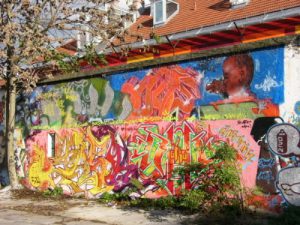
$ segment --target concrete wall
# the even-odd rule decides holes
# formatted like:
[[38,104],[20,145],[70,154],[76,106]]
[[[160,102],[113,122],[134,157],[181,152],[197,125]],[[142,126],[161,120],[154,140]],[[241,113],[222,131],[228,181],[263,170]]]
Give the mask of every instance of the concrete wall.
[[299,92],[300,88],[300,51],[299,47],[297,48],[285,48],[285,74],[284,81],[285,85],[284,94],[286,97],[284,103],[280,105],[280,112],[285,121],[296,125],[299,129],[300,125],[300,96]]
[[[179,193],[182,189],[192,189],[198,179],[189,177],[180,185],[176,185],[173,169],[186,163],[199,162],[209,163],[214,151],[222,142],[226,142],[237,150],[241,167],[241,176],[243,185],[248,188],[261,187],[265,195],[259,197],[254,201],[261,201],[268,208],[274,207],[285,201],[276,187],[277,175],[282,168],[288,166],[287,159],[270,151],[264,137],[270,127],[278,122],[276,118],[282,116],[289,122],[294,122],[297,115],[297,94],[292,95],[286,92],[297,93],[296,87],[299,87],[299,73],[295,66],[299,60],[299,55],[282,47],[266,49],[261,49],[244,54],[210,58],[115,74],[103,78],[99,77],[39,87],[29,96],[23,96],[18,99],[18,111],[17,120],[19,128],[16,132],[18,168],[22,183],[29,188],[42,190],[50,187],[61,186],[66,193],[73,195],[85,195],[89,197],[97,197],[106,192],[117,192],[125,190],[130,185],[133,178],[138,179],[144,188],[138,195],[149,197],[157,197]],[[292,115],[289,110],[294,110]]]

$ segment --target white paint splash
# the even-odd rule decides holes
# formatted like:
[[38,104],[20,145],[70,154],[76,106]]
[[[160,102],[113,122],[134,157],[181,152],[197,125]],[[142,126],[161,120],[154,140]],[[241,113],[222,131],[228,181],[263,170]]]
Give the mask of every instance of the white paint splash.
[[283,84],[282,80],[281,82],[277,82],[276,80],[276,76],[271,77],[271,76],[269,73],[261,84],[256,84],[255,87],[257,89],[261,89],[266,92],[270,92],[272,88],[274,88],[279,87],[283,85]]

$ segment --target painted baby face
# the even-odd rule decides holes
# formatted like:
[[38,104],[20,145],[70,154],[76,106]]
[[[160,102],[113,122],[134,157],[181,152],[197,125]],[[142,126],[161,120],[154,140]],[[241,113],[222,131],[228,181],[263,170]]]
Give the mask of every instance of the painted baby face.
[[244,69],[238,66],[235,60],[235,58],[229,58],[229,59],[225,61],[223,65],[224,87],[225,92],[230,96],[235,94],[241,90],[245,85],[246,81],[245,82],[244,76],[245,72]]

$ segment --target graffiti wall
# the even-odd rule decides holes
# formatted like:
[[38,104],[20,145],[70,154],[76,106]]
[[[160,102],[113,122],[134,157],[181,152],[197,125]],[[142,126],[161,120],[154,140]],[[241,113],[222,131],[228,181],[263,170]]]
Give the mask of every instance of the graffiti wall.
[[153,117],[160,118],[172,116],[177,120],[183,120],[192,117],[203,120],[226,119],[241,119],[245,118],[252,119],[265,116],[279,116],[279,104],[284,102],[283,63],[284,48],[275,48],[264,50],[259,50],[246,54],[232,55],[182,63],[110,75],[105,78],[94,78],[38,87],[31,96],[20,97],[18,107],[20,113],[17,117],[18,124],[22,127],[26,126],[27,128],[36,127],[46,129],[51,128],[72,127],[91,122],[100,122],[138,120],[146,121]]
[[[279,155],[270,148],[270,144],[266,137],[269,129],[273,126],[283,122],[286,118],[281,118],[283,105],[287,102],[285,95],[286,76],[288,63],[284,61],[285,47],[262,49],[246,53],[203,59],[114,74],[104,77],[98,77],[38,87],[30,96],[19,96],[17,122],[19,128],[16,134],[17,146],[16,152],[18,172],[23,184],[29,188],[42,190],[59,186],[63,188],[65,193],[90,197],[97,197],[106,192],[116,192],[123,191],[131,185],[133,180],[137,180],[143,187],[136,195],[150,197],[157,197],[179,193],[185,189],[192,189],[199,178],[187,177],[181,185],[176,182],[175,169],[188,163],[200,162],[209,163],[220,145],[225,142],[237,150],[242,185],[248,189],[261,188],[263,194],[255,197],[255,201],[261,201],[266,208],[271,208],[287,202],[282,193],[281,188],[291,188],[277,183],[288,183],[280,178],[281,170],[289,166],[290,155]],[[294,180],[298,179],[296,175],[292,175]],[[297,100],[294,108],[297,112]]]
[[[238,155],[242,177],[242,182],[245,187],[251,187],[255,185],[257,161],[259,147],[249,134],[252,126],[245,127],[240,119],[230,121],[212,121],[208,122],[194,121],[139,123],[127,125],[99,125],[76,128],[42,131],[34,131],[26,140],[27,157],[21,150],[19,154],[23,161],[18,173],[23,175],[22,183],[29,187],[44,190],[50,187],[61,186],[67,194],[82,194],[92,197],[98,196],[106,192],[113,191],[117,192],[122,191],[131,184],[132,179],[137,179],[144,187],[140,192],[147,197],[157,197],[172,194],[178,194],[184,189],[192,187],[196,178],[186,178],[183,184],[178,187],[173,173],[174,169],[187,163],[201,162],[206,164],[210,162],[216,151],[216,147],[226,142],[232,146],[238,151]],[[55,149],[53,153],[50,148],[49,136],[55,137]],[[251,125],[253,121],[249,120],[247,124]]]

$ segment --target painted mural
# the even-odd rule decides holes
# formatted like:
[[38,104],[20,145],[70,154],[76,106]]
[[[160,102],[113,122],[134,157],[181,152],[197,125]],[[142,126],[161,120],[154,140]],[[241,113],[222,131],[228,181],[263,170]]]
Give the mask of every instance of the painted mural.
[[[26,141],[27,156],[23,157],[22,167],[18,173],[23,175],[22,183],[30,188],[43,190],[60,186],[69,194],[80,194],[90,197],[97,197],[106,192],[120,192],[132,185],[132,179],[136,179],[145,187],[138,193],[148,197],[156,197],[179,194],[182,190],[193,186],[194,179],[189,178],[179,187],[175,181],[173,171],[176,167],[195,162],[210,163],[216,151],[216,146],[226,142],[235,148],[238,152],[243,186],[248,187],[255,186],[255,182],[258,153],[258,147],[255,141],[249,135],[252,126],[244,127],[240,120],[233,120],[228,123],[224,121],[196,122],[183,121],[179,122],[163,122],[143,123],[127,125],[101,125],[45,131],[33,131]],[[48,138],[49,134],[55,135],[55,151],[50,158],[48,154],[49,145]],[[250,119],[247,124],[253,124]],[[23,153],[19,152],[20,158]]]
[[[175,169],[185,164],[197,162],[210,163],[218,147],[225,142],[238,151],[241,179],[243,187],[250,189],[260,187],[264,195],[256,196],[248,201],[259,201],[265,208],[274,208],[286,203],[293,204],[294,200],[290,200],[284,196],[284,189],[297,191],[297,175],[290,175],[295,181],[292,185],[282,178],[292,164],[297,169],[297,156],[276,154],[266,137],[270,128],[284,121],[280,117],[279,106],[285,103],[284,92],[285,79],[284,74],[284,47],[262,49],[246,53],[191,61],[110,75],[106,77],[98,77],[38,87],[30,96],[19,96],[17,121],[19,129],[16,135],[18,142],[16,152],[18,172],[23,184],[32,189],[43,190],[57,186],[63,187],[65,193],[73,195],[84,195],[89,198],[99,197],[106,192],[123,192],[131,186],[133,181],[137,181],[143,186],[135,196],[156,197],[179,194],[182,190],[194,188],[197,178],[187,177],[181,185],[176,182]],[[297,102],[294,109],[297,111]]]
[[177,120],[183,120],[192,117],[205,120],[224,119],[241,119],[245,118],[252,119],[259,117],[279,116],[278,105],[284,101],[283,90],[283,48],[264,49],[245,54],[233,55],[224,57],[212,58],[141,70],[110,75],[106,78],[94,78],[38,87],[30,96],[19,96],[17,122],[21,127],[50,128],[73,127],[92,122],[102,122],[137,120],[147,121],[153,118],[173,117]]

